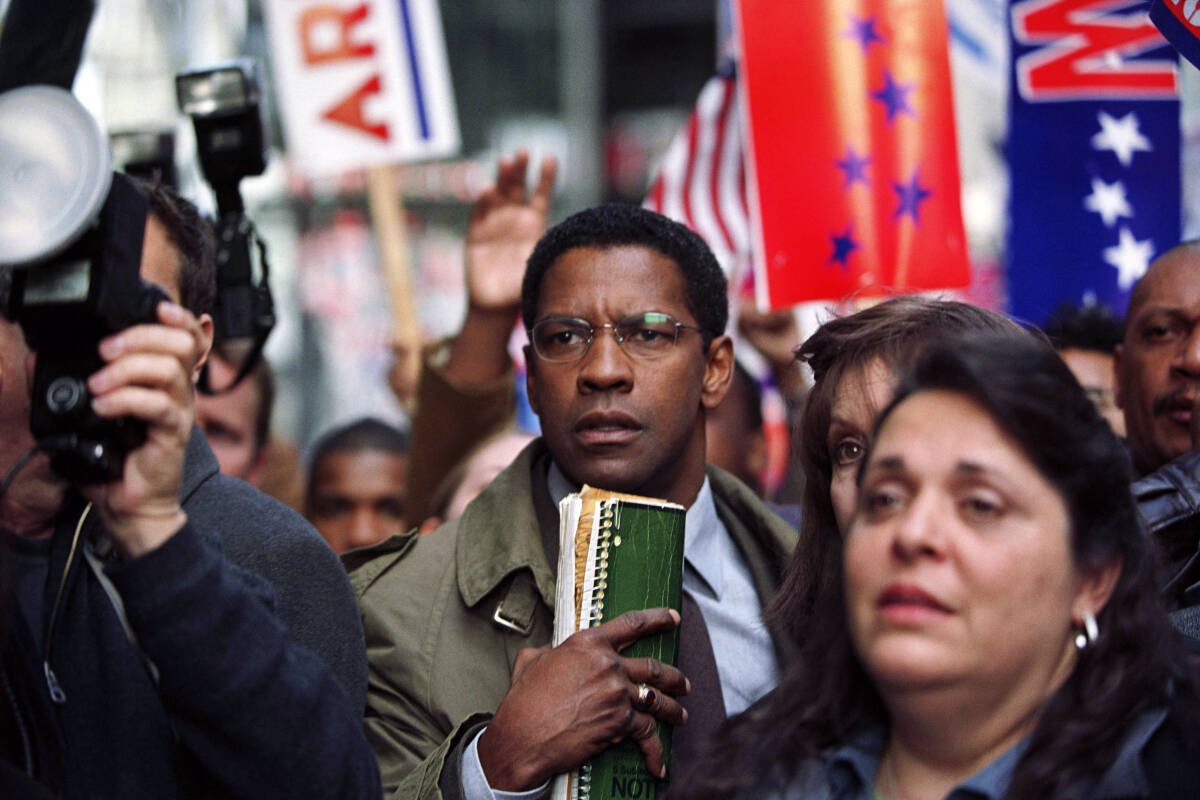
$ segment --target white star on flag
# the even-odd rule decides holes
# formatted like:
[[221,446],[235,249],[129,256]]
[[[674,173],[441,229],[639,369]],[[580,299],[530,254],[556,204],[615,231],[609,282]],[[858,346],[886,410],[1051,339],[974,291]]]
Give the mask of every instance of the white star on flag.
[[1126,226],[1121,226],[1118,245],[1103,249],[1103,259],[1118,270],[1118,285],[1121,290],[1129,290],[1146,272],[1154,252],[1154,246],[1151,240],[1137,241]]
[[1138,119],[1135,112],[1130,112],[1118,120],[1102,111],[1097,114],[1101,130],[1092,137],[1091,144],[1096,151],[1111,150],[1123,166],[1130,167],[1135,151],[1152,151],[1151,142],[1140,133]]
[[1119,217],[1134,217],[1133,211],[1127,200],[1125,187],[1120,180],[1110,185],[1097,178],[1092,178],[1092,192],[1083,199],[1085,208],[1100,215],[1106,227],[1112,227]]

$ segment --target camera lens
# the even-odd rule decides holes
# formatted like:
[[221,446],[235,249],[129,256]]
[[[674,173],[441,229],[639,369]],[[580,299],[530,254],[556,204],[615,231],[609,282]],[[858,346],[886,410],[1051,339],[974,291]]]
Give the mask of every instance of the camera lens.
[[86,388],[79,379],[69,376],[61,376],[51,382],[46,391],[46,404],[49,411],[54,414],[59,415],[73,413],[86,398]]

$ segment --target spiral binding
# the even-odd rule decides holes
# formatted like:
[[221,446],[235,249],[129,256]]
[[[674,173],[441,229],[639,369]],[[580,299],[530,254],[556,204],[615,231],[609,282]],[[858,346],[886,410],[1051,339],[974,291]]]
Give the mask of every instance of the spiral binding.
[[591,796],[591,787],[593,766],[589,763],[585,763],[579,769],[579,776],[577,786],[579,800],[588,800]]
[[587,582],[591,584],[590,603],[586,615],[589,628],[603,621],[603,610],[608,578],[609,550],[613,540],[615,505],[616,501],[607,501],[600,504],[596,541],[595,556],[591,573]]

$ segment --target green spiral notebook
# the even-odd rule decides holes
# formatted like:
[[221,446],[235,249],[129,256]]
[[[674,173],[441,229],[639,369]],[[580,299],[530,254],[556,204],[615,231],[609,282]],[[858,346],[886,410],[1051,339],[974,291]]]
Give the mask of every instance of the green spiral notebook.
[[[685,509],[677,503],[605,491],[586,486],[579,492],[567,496],[560,504],[560,556],[558,566],[554,642],[556,646],[576,631],[595,626],[631,610],[664,607],[681,609]],[[642,750],[633,742],[622,742],[595,756],[582,767],[555,780],[553,800],[647,800],[665,795],[667,781],[654,778],[646,769]],[[678,660],[679,630],[675,630],[641,639],[622,652],[623,657],[651,657],[675,666]],[[659,722],[659,734],[669,760],[672,726]]]

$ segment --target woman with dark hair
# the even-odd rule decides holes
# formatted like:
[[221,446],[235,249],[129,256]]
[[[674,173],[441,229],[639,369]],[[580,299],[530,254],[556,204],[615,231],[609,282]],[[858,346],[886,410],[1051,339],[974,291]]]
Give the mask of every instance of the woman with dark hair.
[[815,379],[795,434],[797,456],[805,481],[801,510],[800,546],[786,572],[772,614],[798,645],[813,635],[809,617],[816,597],[837,574],[840,563],[840,535],[855,505],[855,472],[869,444],[876,416],[891,398],[899,374],[905,371],[926,346],[957,334],[973,331],[989,331],[1016,336],[1028,336],[1025,331],[1001,314],[964,303],[914,296],[896,297],[853,314],[827,321],[796,350],[796,358],[811,367]]
[[879,419],[867,458],[858,468],[859,500],[840,544],[837,574],[815,598],[811,619],[831,622],[807,636],[773,697],[730,723],[722,732],[723,766],[679,789],[686,797],[869,798],[1151,798],[1200,796],[1200,773],[1196,765],[1198,693],[1154,588],[1149,555],[1128,487],[1128,455],[1052,348],[1032,337],[970,336],[931,347],[920,357]]

